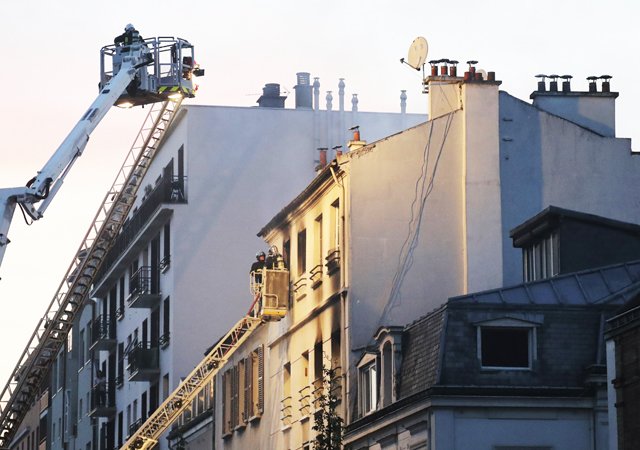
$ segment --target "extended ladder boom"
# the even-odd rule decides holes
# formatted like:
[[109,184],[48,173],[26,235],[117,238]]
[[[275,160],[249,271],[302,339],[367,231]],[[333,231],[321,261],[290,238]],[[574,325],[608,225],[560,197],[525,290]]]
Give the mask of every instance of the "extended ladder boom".
[[160,436],[180,415],[184,411],[191,406],[191,402],[195,399],[201,390],[206,387],[216,374],[224,365],[232,355],[262,322],[260,318],[245,316],[221,339],[190,374],[162,404],[124,444],[121,450],[148,450],[156,444]]
[[[120,70],[101,90],[98,96],[45,165],[25,187],[0,189],[0,265],[9,240],[7,236],[15,208],[18,204],[34,220],[39,220],[61,186],[72,165],[82,153],[87,144],[90,135],[116,101],[136,76],[138,68],[152,62],[151,56],[143,45],[131,49],[130,53],[124,60]],[[44,199],[38,210],[34,205]]]

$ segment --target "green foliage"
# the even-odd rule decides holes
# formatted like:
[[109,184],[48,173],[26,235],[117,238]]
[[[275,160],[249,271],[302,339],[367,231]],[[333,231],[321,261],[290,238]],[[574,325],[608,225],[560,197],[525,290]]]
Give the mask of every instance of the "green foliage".
[[313,428],[316,432],[316,436],[314,442],[313,450],[338,450],[342,448],[343,428],[343,419],[337,414],[337,408],[340,402],[340,385],[336,368],[323,368],[322,389],[320,393],[316,398],[316,405],[315,420]]

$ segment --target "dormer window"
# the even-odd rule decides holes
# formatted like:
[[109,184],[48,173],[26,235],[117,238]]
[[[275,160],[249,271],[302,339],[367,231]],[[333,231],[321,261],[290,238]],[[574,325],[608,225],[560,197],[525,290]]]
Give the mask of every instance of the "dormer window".
[[358,372],[359,376],[358,381],[359,405],[360,417],[364,416],[376,410],[378,407],[379,394],[378,361],[377,353],[369,352],[363,356],[358,365]]
[[524,281],[528,282],[552,277],[558,274],[560,269],[558,243],[558,235],[554,232],[545,237],[534,242],[528,247],[523,248],[523,261]]
[[538,324],[532,322],[510,318],[503,318],[481,322],[477,324],[477,334],[478,344],[477,348],[478,358],[483,369],[518,370],[532,370],[533,362],[537,359],[536,342],[536,328]]

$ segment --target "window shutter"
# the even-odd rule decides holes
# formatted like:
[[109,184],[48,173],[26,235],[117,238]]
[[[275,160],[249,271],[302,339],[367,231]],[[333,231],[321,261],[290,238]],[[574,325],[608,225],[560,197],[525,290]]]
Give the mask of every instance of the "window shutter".
[[229,413],[227,405],[227,388],[226,390],[227,382],[227,374],[226,372],[222,374],[222,416],[223,420],[222,427],[222,434],[226,434],[228,430],[228,413]]
[[244,408],[246,416],[246,420],[253,416],[253,411],[252,380],[253,372],[252,368],[253,358],[251,354],[249,357],[245,359],[245,375]]
[[238,424],[238,415],[239,411],[238,402],[238,367],[234,366],[232,370],[232,406],[231,427],[233,430]]
[[258,413],[261,414],[264,412],[264,349],[263,345],[258,347],[258,409]]

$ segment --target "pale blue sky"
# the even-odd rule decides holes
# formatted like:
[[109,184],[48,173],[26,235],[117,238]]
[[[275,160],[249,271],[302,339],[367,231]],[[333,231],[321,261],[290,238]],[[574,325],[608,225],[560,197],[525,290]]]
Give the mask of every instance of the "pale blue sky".
[[[415,37],[423,34],[430,43],[429,58],[478,59],[480,68],[495,71],[503,89],[525,100],[536,86],[535,73],[573,74],[573,89],[586,91],[588,75],[612,74],[612,90],[621,92],[617,104],[617,136],[640,139],[635,108],[640,98],[640,41],[636,33],[640,3],[632,0],[594,1],[410,1],[352,0],[276,1],[240,0],[232,2],[195,1],[184,3],[163,1],[114,2],[32,0],[19,3],[1,0],[3,23],[0,34],[4,48],[0,76],[3,91],[0,127],[0,187],[22,185],[40,169],[97,94],[99,49],[119,34],[126,23],[132,22],[144,36],[183,36],[196,46],[196,59],[206,70],[206,77],[200,79],[200,96],[189,103],[253,106],[266,82],[277,82],[292,91],[297,71],[307,71],[320,78],[322,91],[337,90],[338,78],[345,77],[347,95],[358,92],[361,110],[398,111],[400,90],[407,89],[409,112],[426,112],[419,74],[398,63]],[[143,119],[144,111],[112,110],[94,134],[82,159],[77,163],[43,220],[27,228],[16,215],[10,235],[13,241],[0,268],[0,383],[5,383],[39,318],[43,315]]]

